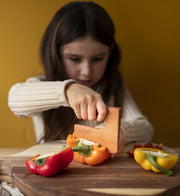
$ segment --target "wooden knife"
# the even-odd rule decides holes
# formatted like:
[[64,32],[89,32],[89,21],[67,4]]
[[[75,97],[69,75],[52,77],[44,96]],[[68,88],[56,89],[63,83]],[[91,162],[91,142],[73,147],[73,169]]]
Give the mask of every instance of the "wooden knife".
[[105,120],[105,124],[104,128],[95,128],[77,124],[74,125],[74,133],[75,137],[80,138],[86,139],[93,142],[98,143],[102,146],[107,147],[108,151],[111,153],[117,153],[118,151],[119,141],[120,125],[121,121],[121,117],[122,109],[118,107],[108,107],[108,111]]

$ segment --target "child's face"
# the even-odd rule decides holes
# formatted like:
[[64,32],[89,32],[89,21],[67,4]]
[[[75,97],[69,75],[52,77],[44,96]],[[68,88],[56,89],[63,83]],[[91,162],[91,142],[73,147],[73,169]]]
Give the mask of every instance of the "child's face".
[[109,47],[98,42],[91,37],[90,36],[86,36],[86,37],[79,38],[72,42],[64,45],[61,49],[61,57],[66,71],[69,78],[77,80],[79,83],[90,87],[98,82],[102,77],[106,68],[109,57],[110,50]]

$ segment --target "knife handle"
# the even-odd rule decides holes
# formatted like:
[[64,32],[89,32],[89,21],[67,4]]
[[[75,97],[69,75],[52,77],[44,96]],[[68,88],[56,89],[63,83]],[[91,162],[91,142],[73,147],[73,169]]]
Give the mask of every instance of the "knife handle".
[[108,107],[108,111],[105,120],[105,124],[104,128],[95,128],[77,124],[74,125],[74,133],[75,137],[79,138],[83,138],[93,142],[98,143],[102,146],[103,146],[107,147],[110,153],[116,153],[118,152],[119,142],[120,125],[121,117],[121,113],[122,109],[118,107]]

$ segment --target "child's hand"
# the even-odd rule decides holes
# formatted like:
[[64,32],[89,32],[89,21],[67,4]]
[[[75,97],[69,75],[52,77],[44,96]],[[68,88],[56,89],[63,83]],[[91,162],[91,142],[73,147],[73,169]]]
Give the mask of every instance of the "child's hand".
[[99,121],[103,121],[105,118],[107,111],[107,107],[104,102],[100,94],[96,92],[90,88],[80,84],[75,83],[68,85],[68,87],[66,89],[66,96],[70,105],[73,109],[77,117],[77,118],[86,120],[95,121],[93,120]]

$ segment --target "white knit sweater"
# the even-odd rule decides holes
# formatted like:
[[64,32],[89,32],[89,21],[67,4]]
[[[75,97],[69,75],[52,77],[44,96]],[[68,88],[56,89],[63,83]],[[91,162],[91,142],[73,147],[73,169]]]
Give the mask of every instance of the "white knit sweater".
[[[44,127],[42,117],[42,113],[43,111],[64,106],[70,107],[64,93],[65,88],[67,84],[74,82],[73,80],[60,81],[52,82],[46,81],[42,81],[43,76],[33,77],[28,79],[25,83],[18,83],[13,86],[12,87],[9,92],[8,100],[8,104],[13,113],[19,117],[24,118],[31,116],[33,118],[33,122],[35,130],[36,140],[38,141],[44,134]],[[151,141],[153,134],[153,127],[146,118],[141,112],[135,103],[126,86],[125,95],[123,105],[123,109],[121,123],[121,129],[123,133],[126,144],[132,142],[144,142]],[[98,124],[96,121],[81,120],[80,123],[86,125],[94,127]]]

